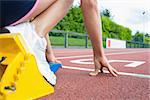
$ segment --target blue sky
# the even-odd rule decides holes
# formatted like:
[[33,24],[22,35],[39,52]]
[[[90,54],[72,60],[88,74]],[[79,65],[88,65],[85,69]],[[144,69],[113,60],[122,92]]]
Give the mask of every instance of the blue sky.
[[[109,9],[113,17],[113,21],[114,21],[119,24],[130,28],[133,32],[133,35],[136,31],[140,30],[138,31],[148,33],[150,34],[150,0],[98,0],[99,4],[98,2],[99,7],[101,10],[104,9]],[[75,0],[74,5],[78,4],[80,0]],[[145,12],[144,14],[142,13]]]

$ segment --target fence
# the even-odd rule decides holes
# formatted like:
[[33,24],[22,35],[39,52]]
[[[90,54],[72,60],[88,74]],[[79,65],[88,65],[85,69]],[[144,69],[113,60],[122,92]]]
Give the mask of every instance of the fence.
[[64,37],[64,47],[67,48],[68,48],[69,44],[68,46],[69,42],[68,44],[68,39],[69,35],[74,35],[79,36],[83,38],[84,38],[85,42],[84,46],[86,47],[84,48],[88,48],[88,34],[84,34],[73,32],[67,32],[60,30],[52,30],[51,33],[53,33],[58,34],[58,33],[63,35]]
[[150,44],[143,43],[139,42],[127,41],[126,42],[126,48],[150,48]]
[[[69,39],[69,35],[73,35],[77,36],[82,37],[82,40],[83,38],[85,42],[84,47],[87,48],[88,48],[88,44],[89,46],[88,42],[89,38],[88,34],[85,34],[73,32],[67,32],[60,30],[53,30],[49,33],[60,34],[62,35],[60,36],[64,36],[64,47],[67,48],[69,47],[68,43],[69,45],[68,37]],[[141,43],[141,42],[126,41],[126,48],[150,48],[150,44]],[[103,43],[105,49],[106,46],[106,38],[103,38]]]

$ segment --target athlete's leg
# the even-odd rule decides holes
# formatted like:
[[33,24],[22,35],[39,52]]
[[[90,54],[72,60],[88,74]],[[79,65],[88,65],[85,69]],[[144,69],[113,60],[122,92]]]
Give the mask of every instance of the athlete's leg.
[[34,19],[32,22],[35,26],[37,34],[41,36],[42,37],[46,36],[47,33],[61,20],[66,14],[71,6],[73,2],[73,0],[58,0],[56,1],[46,10]]
[[[50,71],[48,64],[46,61],[45,56],[45,42],[44,38],[40,38],[35,35],[34,33],[38,33],[42,33],[42,37],[46,36],[46,32],[47,34],[49,31],[49,26],[51,30],[57,23],[58,22],[62,19],[67,12],[73,2],[73,0],[57,0],[49,7],[48,8],[48,9],[43,12],[38,16],[30,23],[26,22],[15,26],[5,27],[8,29],[13,33],[20,32],[26,41],[26,43],[30,45],[30,48],[33,53],[34,54],[38,64],[38,67],[41,73],[51,84],[55,85],[56,83],[56,78],[54,74]],[[35,25],[36,31],[37,32],[35,32],[34,28]],[[40,31],[40,32],[37,31],[38,27]],[[58,12],[60,13],[55,13]],[[32,37],[32,42],[31,40]],[[34,26],[33,25],[34,23]],[[48,30],[45,30],[46,29]]]
[[62,63],[56,59],[52,50],[51,43],[49,39],[49,37],[47,33],[63,18],[64,17],[71,6],[73,2],[73,0],[57,0],[50,6],[49,7],[49,8],[43,12],[32,21],[32,22],[35,26],[37,34],[39,34],[42,38],[43,36],[46,37],[47,44],[47,48],[46,55],[48,61],[53,62]]

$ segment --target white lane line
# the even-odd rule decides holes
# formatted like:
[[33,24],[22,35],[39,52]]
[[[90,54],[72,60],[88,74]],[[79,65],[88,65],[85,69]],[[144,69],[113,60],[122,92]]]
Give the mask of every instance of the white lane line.
[[[150,75],[141,74],[129,73],[123,72],[119,72],[119,75],[123,75],[137,77],[142,78],[146,78],[150,79]],[[67,66],[62,66],[62,68],[67,69],[77,70],[84,71],[94,71],[94,69],[84,68],[75,67]],[[108,71],[104,70],[105,73],[110,73]]]
[[[108,60],[109,63],[115,63],[113,62],[118,63],[129,63],[123,66],[127,67],[133,67],[131,68],[137,67],[145,63],[145,61],[139,61],[125,60]],[[84,64],[88,65],[86,64],[90,65],[88,64],[94,64],[93,59],[79,59],[75,60],[72,60],[69,62],[77,64],[81,64],[86,65]]]
[[[75,51],[72,51],[72,49],[70,50],[66,50],[66,52],[70,52],[71,51],[71,53],[80,53],[81,51],[81,50],[85,51],[92,52],[92,49],[87,50],[89,49],[81,49],[82,50],[77,49],[78,50],[74,49],[73,50]],[[118,52],[116,51],[121,52],[126,52],[120,49],[118,50],[114,50],[108,49],[104,51],[107,53],[114,52]],[[59,52],[56,51],[57,54],[64,54],[64,51],[57,51]],[[130,51],[134,51],[132,50],[127,50]],[[89,50],[90,50],[91,51],[89,51]]]
[[[64,59],[71,58],[75,58],[88,57],[92,57],[94,55],[82,55],[80,56],[71,56],[61,57],[57,57],[57,59]],[[146,51],[141,51],[135,52],[136,51],[132,52],[125,52],[113,53],[109,53],[105,55],[115,55],[128,54],[139,53],[144,52]]]

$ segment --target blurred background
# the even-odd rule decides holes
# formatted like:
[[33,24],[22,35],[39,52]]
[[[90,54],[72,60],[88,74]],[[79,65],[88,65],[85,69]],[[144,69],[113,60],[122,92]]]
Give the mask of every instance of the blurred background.
[[[105,49],[106,47],[106,42],[107,38],[109,38],[119,40],[126,41],[126,48],[149,48],[150,46],[150,5],[149,0],[98,0],[99,13],[101,14],[103,41],[103,45]],[[86,48],[91,47],[91,44],[84,26],[82,13],[80,7],[80,0],[75,0],[73,5],[68,14],[57,25],[53,30],[49,33],[52,44],[54,47],[59,46],[67,48],[70,47],[84,47]]]

